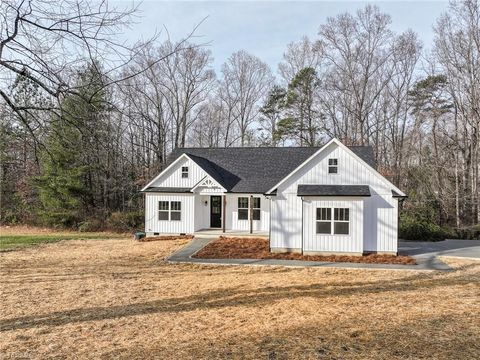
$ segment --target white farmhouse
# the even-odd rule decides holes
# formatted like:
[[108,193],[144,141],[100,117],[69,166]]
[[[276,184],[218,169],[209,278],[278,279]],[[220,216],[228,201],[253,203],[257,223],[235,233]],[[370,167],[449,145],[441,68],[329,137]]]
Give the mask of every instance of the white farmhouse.
[[335,138],[322,147],[190,148],[175,149],[170,158],[170,165],[142,189],[145,194],[145,228],[147,235],[195,233],[202,230],[215,228],[222,232],[269,233],[271,252],[300,252],[306,254],[362,254],[371,252],[397,254],[398,200],[406,196],[403,192],[376,171],[372,148],[368,146],[345,146]]

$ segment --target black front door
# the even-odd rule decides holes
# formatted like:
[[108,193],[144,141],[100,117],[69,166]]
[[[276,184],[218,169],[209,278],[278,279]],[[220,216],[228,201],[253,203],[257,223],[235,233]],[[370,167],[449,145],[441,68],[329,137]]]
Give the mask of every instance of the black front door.
[[213,228],[219,228],[221,227],[221,223],[222,205],[221,196],[211,196],[210,207],[211,212],[210,217],[210,226]]

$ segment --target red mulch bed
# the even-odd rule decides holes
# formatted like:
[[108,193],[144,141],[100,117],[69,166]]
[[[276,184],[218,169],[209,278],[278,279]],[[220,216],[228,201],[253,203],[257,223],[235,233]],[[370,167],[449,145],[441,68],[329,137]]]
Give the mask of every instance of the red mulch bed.
[[193,235],[169,235],[167,236],[158,236],[146,237],[139,240],[139,241],[143,242],[158,241],[180,240],[189,240],[193,239]]
[[370,254],[362,256],[334,255],[305,255],[294,253],[270,253],[268,239],[258,238],[222,237],[210,243],[193,256],[196,258],[211,259],[270,259],[293,260],[332,262],[372,263],[385,264],[393,264],[412,265],[416,264],[415,260],[409,256],[400,256],[388,255]]

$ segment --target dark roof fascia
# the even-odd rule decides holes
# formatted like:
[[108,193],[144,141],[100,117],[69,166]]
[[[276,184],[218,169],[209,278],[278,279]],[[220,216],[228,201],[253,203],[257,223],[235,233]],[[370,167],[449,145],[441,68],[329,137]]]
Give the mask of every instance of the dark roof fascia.
[[406,194],[405,196],[398,194],[395,190],[391,190],[392,194],[392,197],[395,198],[404,199],[409,197]]
[[150,187],[145,190],[139,192],[148,193],[191,193],[190,188],[180,188],[170,187],[172,188],[166,187]]
[[[326,185],[300,184],[297,188],[297,196],[302,197],[371,197],[370,189],[368,185]],[[331,188],[329,193],[320,192],[320,188],[324,187]],[[353,192],[349,192],[345,193],[345,190],[352,190],[355,189],[358,193]],[[319,188],[318,192],[314,191],[315,186]],[[308,190],[309,187],[312,192],[311,194]],[[336,193],[335,190],[340,190]]]

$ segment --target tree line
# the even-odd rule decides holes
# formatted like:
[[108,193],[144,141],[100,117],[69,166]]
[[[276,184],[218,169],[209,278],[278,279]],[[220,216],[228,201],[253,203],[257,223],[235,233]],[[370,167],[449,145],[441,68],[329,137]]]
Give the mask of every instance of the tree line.
[[[135,9],[121,11],[100,5],[94,9],[88,0],[63,1],[65,6],[52,9],[50,0],[42,0],[37,3],[6,1],[1,8],[5,23],[0,41],[0,71],[9,88],[0,88],[1,222],[21,222],[68,226],[100,226],[106,221],[134,224],[141,217],[142,199],[138,190],[162,169],[171,150],[176,147],[285,146],[320,146],[333,136],[350,145],[373,145],[379,171],[410,195],[403,207],[404,216],[444,226],[468,226],[480,223],[479,167],[480,93],[480,3],[476,0],[452,2],[448,10],[433,25],[435,42],[426,50],[413,30],[396,33],[391,29],[391,17],[375,6],[368,5],[355,12],[330,17],[320,25],[317,36],[288,44],[276,72],[259,58],[243,50],[233,53],[224,63],[218,73],[213,70],[213,53],[188,37],[179,41],[160,41],[158,36],[130,47],[114,42],[114,30],[123,23],[128,24]],[[36,48],[38,39],[54,41],[51,48]]]

